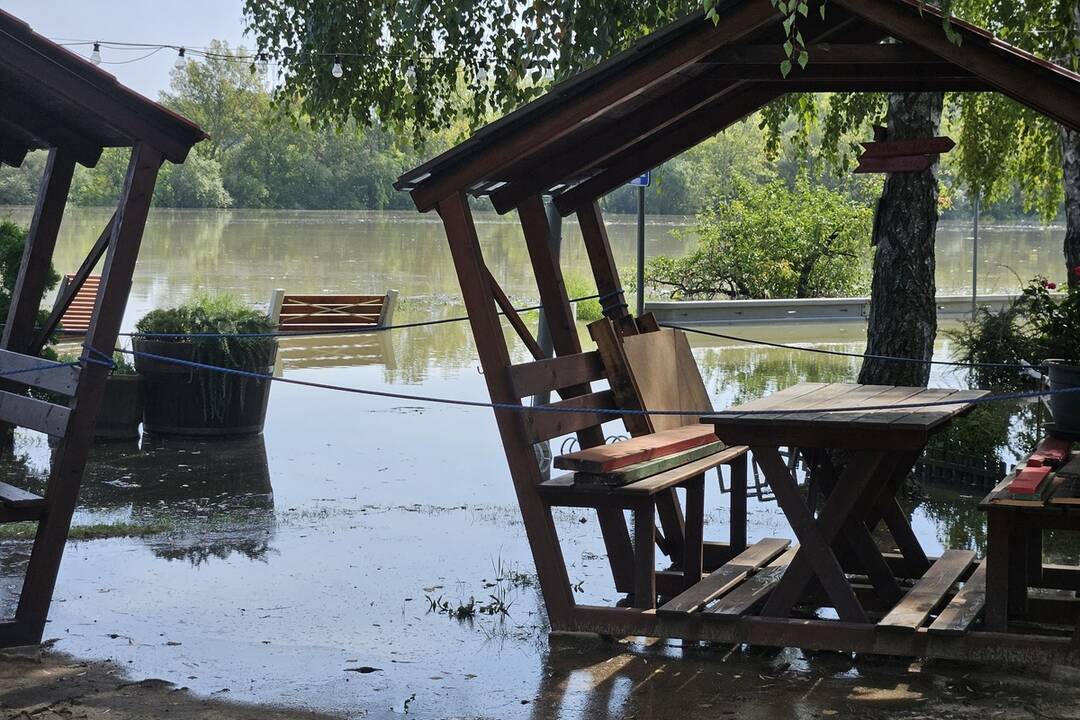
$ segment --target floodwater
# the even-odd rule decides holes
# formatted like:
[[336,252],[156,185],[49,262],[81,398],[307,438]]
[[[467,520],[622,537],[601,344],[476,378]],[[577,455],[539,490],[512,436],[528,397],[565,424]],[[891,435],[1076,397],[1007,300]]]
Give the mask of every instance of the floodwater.
[[[96,447],[88,469],[77,523],[129,522],[162,530],[150,535],[69,543],[45,637],[79,658],[116,660],[138,678],[159,677],[209,696],[319,710],[354,717],[489,718],[712,717],[738,710],[751,716],[799,718],[947,694],[939,685],[907,676],[906,664],[884,668],[789,652],[766,656],[664,643],[551,643],[501,446],[491,412],[276,384],[263,438],[197,444],[157,439]],[[372,213],[153,211],[124,324],[128,330],[145,311],[185,300],[198,290],[231,291],[256,304],[278,286],[297,291],[372,292],[396,287],[404,297],[396,322],[462,314],[452,267],[436,217]],[[357,387],[466,399],[487,399],[468,328],[460,323],[362,337],[283,340],[281,363],[286,377]],[[804,380],[853,379],[855,361],[695,337],[692,342],[716,408]],[[980,290],[1015,289],[1015,278],[1057,272],[1061,230],[997,228],[984,232]],[[926,496],[911,501],[912,522],[930,554],[948,546],[982,548],[984,531],[974,506],[984,489],[927,487]],[[577,597],[584,602],[614,603],[597,524],[586,512],[563,511],[556,521]],[[492,272],[519,305],[535,302],[525,250],[512,221],[479,214],[478,228]],[[861,323],[737,328],[740,335],[858,352],[865,333]],[[107,210],[71,210],[65,223],[56,269],[70,273],[108,218]],[[938,261],[942,288],[962,292],[969,284],[970,240],[964,228],[943,227]],[[20,433],[8,474],[38,488],[51,459],[44,437]],[[750,503],[750,538],[792,535],[780,512],[765,494]],[[23,540],[0,544],[0,592],[9,602],[29,546]],[[680,252],[689,242],[678,221],[651,224],[649,253]],[[613,218],[610,236],[623,267],[632,267],[633,219]],[[724,539],[727,500],[714,484],[709,488],[707,537]],[[572,225],[564,242],[567,274],[585,277],[588,260]],[[939,370],[933,384],[964,387],[964,375]],[[446,614],[474,599],[476,617],[459,621]],[[1070,545],[1061,545],[1054,559],[1076,559]],[[950,355],[943,339],[937,355]]]

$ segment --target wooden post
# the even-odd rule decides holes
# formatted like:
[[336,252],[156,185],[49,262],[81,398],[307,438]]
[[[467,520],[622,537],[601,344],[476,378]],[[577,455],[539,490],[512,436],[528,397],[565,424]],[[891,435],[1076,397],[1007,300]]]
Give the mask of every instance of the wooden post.
[[629,315],[618,272],[611,249],[609,239],[598,202],[594,199],[590,204],[580,207],[576,212],[585,245],[601,300],[604,315],[617,323],[621,328]]
[[396,289],[389,289],[386,294],[379,320],[379,327],[385,327],[390,326],[393,322],[393,318],[399,293]]
[[[43,631],[72,517],[75,507],[109,368],[96,362],[87,362],[81,374],[64,438],[57,452],[45,495],[48,509],[38,527],[16,615],[16,621],[39,639]],[[92,361],[112,357],[131,286],[135,266],[159,168],[163,159],[161,152],[141,143],[133,149],[105,262],[101,284],[85,345],[96,352],[85,351],[83,357]]]
[[11,305],[1,341],[3,348],[25,354],[31,345],[37,316],[42,300],[75,166],[75,158],[63,149],[55,148],[49,152],[24,250],[19,274],[12,296]]
[[[517,208],[553,347],[558,356],[580,353],[582,349],[572,309],[570,305],[560,265],[550,250],[549,236],[551,229],[542,198],[537,194],[528,198]],[[633,550],[629,532],[622,510],[598,509],[597,514],[616,587],[620,592],[631,592],[633,580]],[[602,428],[594,427],[578,433],[578,440],[582,448],[596,447],[605,443]]]
[[[442,219],[490,397],[493,402],[519,405],[509,373],[511,362],[499,317],[495,310],[493,296],[467,199],[463,193],[455,193],[436,204]],[[570,627],[574,599],[550,509],[545,507],[536,488],[542,479],[533,449],[526,435],[521,413],[513,410],[494,410],[541,588],[552,629],[565,629]]]
[[273,289],[269,305],[269,317],[276,328],[279,325],[283,302],[285,294],[285,290],[281,288]]

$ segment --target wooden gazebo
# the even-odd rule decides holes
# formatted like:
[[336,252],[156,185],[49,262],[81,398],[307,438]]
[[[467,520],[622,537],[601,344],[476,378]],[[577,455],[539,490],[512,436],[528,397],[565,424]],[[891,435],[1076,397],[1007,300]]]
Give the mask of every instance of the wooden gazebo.
[[[112,357],[132,282],[132,277],[159,169],[164,162],[183,163],[191,147],[208,136],[198,126],[118,83],[113,76],[33,31],[15,16],[0,12],[0,163],[18,167],[30,150],[45,149],[49,152],[7,321],[0,342],[0,372],[5,386],[0,391],[0,423],[41,431],[59,440],[44,497],[0,482],[0,522],[37,521],[37,530],[15,617],[0,623],[0,646],[38,642],[42,636],[59,566],[76,502]],[[94,167],[105,147],[131,147],[131,155],[117,209],[71,281],[65,285],[44,327],[36,324],[49,269],[76,165]],[[60,319],[103,257],[100,285],[85,340],[81,367],[61,365],[37,357]],[[71,399],[62,405],[28,394],[28,387]]]
[[[675,535],[684,529],[675,484],[649,489],[664,531],[657,538],[676,566],[648,578],[653,533],[652,504],[596,492],[577,504],[596,508],[617,590],[633,595],[633,607],[598,607],[575,603],[552,517],[552,481],[543,478],[533,447],[536,443],[574,432],[586,449],[605,442],[600,426],[612,416],[588,411],[606,408],[642,409],[614,379],[621,341],[658,330],[654,321],[629,314],[597,199],[787,93],[813,91],[997,91],[1073,129],[1080,129],[1080,76],[1006,44],[977,27],[954,21],[961,43],[947,37],[939,13],[916,0],[831,0],[824,19],[813,13],[800,26],[809,48],[810,64],[783,78],[778,69],[784,54],[782,18],[769,0],[720,0],[715,25],[698,13],[650,36],[627,51],[551,89],[546,95],[480,130],[472,138],[399,178],[398,188],[410,192],[419,211],[438,210],[444,225],[492,402],[515,407],[538,392],[558,391],[562,398],[552,406],[574,411],[565,414],[498,408],[495,414],[553,629],[940,657],[1009,659],[1060,658],[1068,652],[1068,638],[971,631],[939,635],[927,632],[889,633],[874,627],[819,619],[742,615],[711,622],[691,607],[656,609],[656,595],[672,597],[720,568],[745,550],[745,528],[733,524],[730,543],[706,543],[694,558],[702,563],[702,573],[687,567]],[[517,210],[557,357],[545,359],[525,322],[515,314],[485,263],[468,202],[468,195],[489,197],[500,214]],[[541,199],[550,194],[560,215],[577,215],[606,320],[591,329],[600,350],[583,353]],[[532,363],[512,364],[500,313],[534,356]],[[632,414],[622,418],[634,436],[653,432],[648,418]],[[1056,573],[1059,586],[1080,589],[1080,574]],[[626,508],[645,508],[636,517],[633,543],[622,511]],[[687,504],[701,502],[696,486],[687,485]],[[560,501],[573,502],[572,486],[558,488]],[[613,391],[594,391],[590,383],[608,379]],[[756,559],[760,568],[774,553]],[[738,492],[732,505],[746,502]],[[893,562],[899,578],[903,562]]]

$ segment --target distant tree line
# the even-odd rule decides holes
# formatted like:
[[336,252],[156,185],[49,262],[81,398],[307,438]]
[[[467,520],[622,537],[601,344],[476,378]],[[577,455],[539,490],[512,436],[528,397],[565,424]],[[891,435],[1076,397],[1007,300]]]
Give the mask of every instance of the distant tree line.
[[[183,166],[164,165],[154,198],[157,206],[187,208],[368,209],[412,209],[408,195],[395,191],[392,184],[401,173],[464,138],[469,128],[463,119],[444,129],[427,131],[423,148],[374,122],[367,128],[350,119],[343,126],[303,116],[298,100],[289,108],[273,98],[265,78],[241,59],[250,53],[215,41],[210,57],[173,70],[169,90],[159,98],[163,104],[196,122],[208,132],[211,139],[196,146]],[[731,197],[736,179],[764,184],[783,179],[792,189],[803,175],[870,205],[881,188],[874,180],[856,179],[789,142],[770,149],[756,115],[656,169],[647,196],[647,212],[656,215],[689,215],[714,207],[718,198]],[[106,150],[95,169],[78,168],[70,199],[78,206],[110,206],[116,202],[126,167],[127,153],[121,149]],[[31,153],[20,168],[0,167],[0,205],[32,205],[45,161],[45,152]],[[950,156],[944,157],[942,215],[970,217],[971,204],[956,182]],[[983,212],[999,220],[1035,217],[1026,210],[1017,184]],[[637,190],[626,186],[610,194],[603,202],[606,212],[631,213],[637,210]],[[811,133],[810,146],[820,143],[820,136]]]

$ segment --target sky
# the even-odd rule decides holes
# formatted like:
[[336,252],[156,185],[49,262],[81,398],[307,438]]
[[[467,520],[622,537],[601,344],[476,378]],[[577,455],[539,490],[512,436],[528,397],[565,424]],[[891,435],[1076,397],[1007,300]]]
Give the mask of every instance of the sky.
[[[36,32],[54,40],[99,40],[204,47],[214,39],[227,41],[232,48],[242,44],[250,48],[254,46],[253,38],[244,36],[243,0],[0,0],[0,8],[28,23]],[[144,55],[147,50],[129,51],[102,48],[103,69],[113,74],[124,84],[153,99],[168,86],[170,71],[177,58],[177,52],[165,49],[144,60],[122,64],[110,64]],[[92,46],[70,46],[75,53],[89,56]]]

